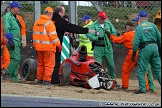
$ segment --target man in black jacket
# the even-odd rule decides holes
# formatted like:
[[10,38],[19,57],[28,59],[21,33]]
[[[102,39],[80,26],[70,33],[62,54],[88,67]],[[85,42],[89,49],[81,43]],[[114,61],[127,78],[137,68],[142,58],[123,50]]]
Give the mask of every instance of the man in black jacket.
[[[63,37],[66,30],[66,32],[70,32],[74,33],[79,34],[94,33],[96,31],[92,30],[87,29],[89,28],[84,28],[80,26],[73,24],[69,23],[69,22],[62,18],[65,14],[65,8],[62,6],[56,6],[56,9],[55,7],[52,19],[54,22],[56,27],[56,31],[62,45]],[[56,48],[55,64],[55,65],[52,77],[51,83],[54,84],[58,83],[58,74],[60,66],[61,54],[61,52],[58,52],[58,48]]]

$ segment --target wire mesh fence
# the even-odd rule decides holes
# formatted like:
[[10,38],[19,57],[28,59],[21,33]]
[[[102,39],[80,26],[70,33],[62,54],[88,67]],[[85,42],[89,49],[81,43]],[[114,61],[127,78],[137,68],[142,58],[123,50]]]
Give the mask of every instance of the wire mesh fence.
[[[119,33],[120,33],[125,30],[124,26],[125,27],[124,25],[126,21],[131,20],[134,18],[135,18],[139,11],[144,10],[148,12],[149,14],[149,21],[154,22],[155,17],[158,10],[161,10],[161,1],[96,1],[95,3],[100,6],[102,10],[106,12],[110,21],[114,26]],[[35,21],[34,2],[35,1],[19,1],[20,3],[23,7],[21,10],[20,15],[24,18],[25,24],[26,22],[27,31],[32,31],[33,25]],[[97,18],[97,10],[92,4],[89,0],[89,2],[85,1],[76,1],[77,3],[77,17],[78,25],[82,26],[81,19],[84,14],[88,14],[90,15],[92,20],[95,21]],[[45,7],[50,6],[53,8],[54,8],[58,5],[60,5],[64,6],[66,10],[66,14],[68,14],[68,10],[69,6],[63,2],[59,1],[41,1],[41,9],[35,11],[40,11],[42,12]],[[3,3],[4,2],[1,2],[1,8]],[[86,3],[87,5],[83,4]],[[7,10],[4,11],[7,12]]]
[[[106,12],[110,21],[114,26],[119,33],[121,33],[125,28],[125,22],[129,20],[129,21],[133,20],[140,11],[143,10],[147,11],[149,14],[149,21],[154,22],[155,17],[158,10],[161,10],[161,1],[106,1],[102,1],[100,2],[96,2],[102,9],[102,10]],[[89,7],[78,6],[78,22],[79,26],[81,24],[81,20],[79,20],[83,15],[87,13],[87,14],[91,15],[93,21],[95,21],[97,18],[97,12],[93,5]]]

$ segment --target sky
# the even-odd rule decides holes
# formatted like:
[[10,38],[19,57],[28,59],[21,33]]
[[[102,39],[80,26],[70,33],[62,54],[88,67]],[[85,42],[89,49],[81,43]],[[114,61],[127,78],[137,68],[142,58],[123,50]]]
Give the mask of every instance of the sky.
[[[77,1],[77,7],[78,5],[85,6],[92,6],[92,3],[91,2],[83,1]],[[68,5],[68,1],[61,1],[65,3],[65,5]]]

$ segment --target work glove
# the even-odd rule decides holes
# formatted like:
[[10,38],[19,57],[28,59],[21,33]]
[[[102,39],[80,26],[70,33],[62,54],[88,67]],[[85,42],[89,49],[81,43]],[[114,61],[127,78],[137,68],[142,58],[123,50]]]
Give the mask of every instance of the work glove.
[[59,52],[63,51],[62,50],[62,46],[60,44],[58,47],[57,45],[58,51]]
[[5,33],[6,38],[7,37],[9,45],[10,45],[10,49],[13,50],[15,49],[15,44],[14,46],[13,38],[14,38],[12,34],[8,32],[9,33]]
[[106,33],[109,38],[111,34],[108,30],[107,30],[105,30],[105,34]]
[[26,37],[27,36],[23,35],[21,37],[22,48],[24,48],[26,45]]
[[135,53],[133,50],[132,57],[132,61],[135,62],[136,51]]
[[104,37],[98,37],[98,40],[104,40]]

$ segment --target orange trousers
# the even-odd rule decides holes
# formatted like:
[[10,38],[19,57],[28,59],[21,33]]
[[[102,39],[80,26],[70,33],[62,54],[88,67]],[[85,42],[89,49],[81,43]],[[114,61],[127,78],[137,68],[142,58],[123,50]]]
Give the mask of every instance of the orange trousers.
[[52,51],[38,51],[37,49],[37,59],[38,63],[37,70],[37,79],[39,80],[43,80],[51,82],[52,74],[54,69],[55,63],[55,53]]
[[[128,52],[125,60],[122,67],[122,87],[124,88],[128,88],[129,87],[129,83],[130,71],[131,71],[133,67],[137,65],[138,56],[138,52],[136,53],[135,62],[132,61],[132,56],[133,50],[129,50]],[[147,74],[145,74],[146,78],[146,90],[149,90],[149,87]]]
[[5,44],[3,47],[3,57],[2,57],[3,59],[3,63],[1,69],[2,67],[5,71],[6,70],[8,65],[10,61],[10,55],[8,50]]

